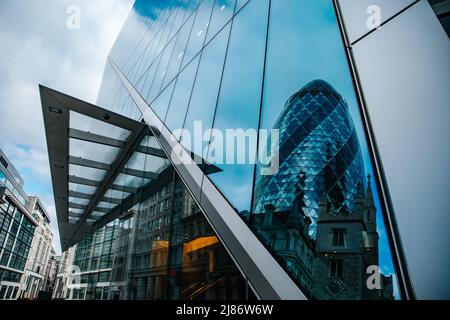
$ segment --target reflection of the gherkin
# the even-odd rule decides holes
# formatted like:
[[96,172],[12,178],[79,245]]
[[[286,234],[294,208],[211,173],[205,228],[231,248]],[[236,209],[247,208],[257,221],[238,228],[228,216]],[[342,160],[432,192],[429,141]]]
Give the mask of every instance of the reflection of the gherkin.
[[313,80],[289,98],[275,123],[274,128],[279,130],[280,142],[279,148],[280,166],[278,172],[273,175],[259,175],[257,170],[253,210],[249,218],[252,226],[291,274],[312,297],[322,299],[393,299],[392,286],[392,278],[382,275],[380,277],[384,289],[369,290],[366,284],[368,277],[366,271],[369,266],[378,266],[378,234],[376,228],[376,209],[371,189],[370,176],[366,182],[364,175],[364,166],[358,138],[347,104],[340,94],[328,83],[322,80]]

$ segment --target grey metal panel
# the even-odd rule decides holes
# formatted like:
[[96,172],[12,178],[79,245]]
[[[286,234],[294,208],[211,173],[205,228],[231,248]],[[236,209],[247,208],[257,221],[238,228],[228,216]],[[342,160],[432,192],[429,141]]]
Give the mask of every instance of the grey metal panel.
[[370,6],[375,5],[380,8],[381,18],[381,22],[384,22],[415,1],[416,0],[339,0],[348,34],[350,42],[353,42],[371,30],[367,27],[367,21],[370,15],[367,10]]
[[197,204],[203,203],[205,207],[199,206],[204,210],[206,218],[214,229],[237,266],[242,272],[262,299],[307,299],[298,287],[238,215],[232,207],[212,184],[208,179],[202,193],[200,191],[203,174],[200,168],[194,162],[189,163],[190,155],[184,152],[187,156],[185,161],[181,161],[179,153],[171,150],[181,150],[182,146],[173,137],[171,133],[151,109],[146,102],[115,64],[111,61],[112,66],[142,113],[144,119],[160,142],[183,181],[187,186]]
[[450,184],[450,144],[447,140],[450,136],[450,43],[427,1],[422,0],[382,27],[352,47],[357,68],[390,193],[407,262],[417,298],[422,299],[450,298],[450,251],[448,247],[450,243],[450,200],[449,196]]

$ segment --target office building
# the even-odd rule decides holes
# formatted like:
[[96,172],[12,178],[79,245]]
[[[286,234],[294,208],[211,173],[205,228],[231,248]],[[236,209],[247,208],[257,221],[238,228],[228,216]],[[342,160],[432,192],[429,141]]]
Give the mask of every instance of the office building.
[[57,256],[53,248],[52,249],[48,262],[45,275],[44,282],[44,286],[43,291],[50,295],[51,298],[55,283],[57,270],[59,265],[60,256]]
[[35,196],[29,196],[28,210],[38,224],[36,228],[28,257],[28,261],[25,268],[25,272],[23,278],[24,286],[21,291],[20,298],[29,299],[36,299],[41,291],[45,291],[47,270],[52,251],[53,234],[50,228],[50,218],[39,198]]
[[56,257],[56,273],[52,295],[52,299],[59,299],[57,300],[68,299],[70,296],[71,291],[70,284],[70,280],[69,278],[73,272],[73,262],[76,246],[74,246],[64,251],[60,257]]
[[[80,284],[73,290],[57,283],[58,298],[77,299],[379,299],[448,298],[450,294],[442,279],[449,279],[448,236],[448,201],[439,190],[448,190],[449,175],[432,168],[445,168],[450,160],[449,145],[438,142],[449,133],[445,115],[449,104],[450,49],[443,15],[436,16],[436,5],[425,0],[385,1],[363,1],[341,0],[218,0],[136,1],[107,59],[96,106],[41,85],[40,92],[62,249],[71,251]],[[432,163],[427,153],[442,155]],[[417,248],[417,237],[423,241]]]
[[24,181],[18,172],[8,159],[4,153],[0,149],[0,299],[11,300],[17,299],[21,293],[26,265],[30,263],[28,258],[32,244],[34,239],[35,229],[38,228],[38,223],[29,211],[30,200],[23,189]]

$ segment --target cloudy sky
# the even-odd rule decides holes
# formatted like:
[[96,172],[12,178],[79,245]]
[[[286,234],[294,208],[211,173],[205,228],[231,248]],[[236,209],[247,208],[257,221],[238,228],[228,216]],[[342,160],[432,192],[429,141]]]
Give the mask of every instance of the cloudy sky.
[[[57,252],[61,252],[53,198],[45,137],[38,88],[39,83],[90,102],[95,102],[100,84],[104,66],[109,51],[131,7],[134,0],[48,0],[44,1],[32,0],[1,0],[0,5],[0,37],[1,41],[0,60],[0,146],[25,179],[25,192],[38,195],[43,201],[51,216],[53,231],[55,235],[54,246]],[[73,19],[79,9],[79,29]]]

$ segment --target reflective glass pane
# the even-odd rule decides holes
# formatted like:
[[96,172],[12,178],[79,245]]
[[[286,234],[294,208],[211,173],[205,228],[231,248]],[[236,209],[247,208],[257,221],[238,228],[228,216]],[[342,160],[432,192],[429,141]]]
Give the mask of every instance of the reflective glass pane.
[[[328,1],[286,0],[273,0],[271,11],[266,76],[261,124],[262,128],[278,130],[279,161],[277,170],[268,175],[262,173],[262,165],[257,167],[251,223],[253,227],[298,283],[309,296],[320,299],[393,299],[399,297],[393,264],[383,219],[383,208],[379,199],[377,181],[372,178],[374,174],[364,129],[332,2]],[[379,267],[382,286],[377,288],[367,286],[367,278]],[[259,146],[267,151],[272,146],[262,139]],[[274,156],[271,165],[277,163]],[[297,35],[294,42],[291,34]]]
[[90,202],[89,201],[88,199],[83,199],[79,198],[69,197],[69,202],[82,205],[86,205]]
[[126,140],[130,133],[130,131],[110,124],[106,122],[95,119],[81,114],[76,112],[70,111],[70,128],[71,128],[104,136],[119,140]]
[[251,0],[237,0],[236,7],[236,11],[239,10]]
[[213,4],[214,0],[203,0],[197,10],[195,21],[189,38],[187,47],[184,56],[182,65],[184,66],[191,61],[194,56],[200,51],[203,46],[209,23]]
[[[111,211],[121,217],[106,226],[87,236],[77,244],[74,261],[83,273],[81,282],[87,285],[86,294],[77,292],[72,299],[171,299],[206,300],[243,299],[251,297],[246,287],[247,283],[238,270],[179,177],[175,173],[168,160],[139,152],[134,152],[123,170],[131,169],[146,172],[159,172],[158,180],[146,179],[130,175],[120,174],[115,181],[115,185],[140,187],[135,194],[113,189],[106,191],[104,200],[99,202],[86,223],[93,226]],[[153,137],[147,135],[139,145],[160,149]],[[97,283],[101,282],[105,284],[112,281],[116,284],[107,287],[108,297],[104,296],[106,290],[98,291]],[[69,222],[75,224],[80,222],[79,217],[70,217]],[[118,206],[112,202],[125,197],[129,197]],[[109,202],[106,198],[113,198]]]
[[144,18],[142,22],[140,23],[144,25],[144,32],[143,36],[137,43],[138,45],[133,56],[133,60],[130,60],[131,70],[126,74],[128,78],[134,82],[139,78],[145,68],[146,56],[149,52],[149,50],[154,41],[155,35],[155,31],[152,27],[155,21],[147,18]]
[[[214,124],[214,136],[209,147],[208,162],[218,167],[221,171],[208,176],[239,212],[249,212],[252,195],[254,168],[259,120],[262,79],[268,10],[268,5],[262,5],[258,1],[254,1],[234,18],[231,36]],[[226,145],[218,144],[226,137]]]
[[141,186],[144,180],[144,183],[150,181],[150,179],[145,178],[143,181],[142,178],[129,175],[120,173],[122,174],[120,174],[118,175],[114,183],[114,184],[137,188]]
[[174,38],[169,45],[165,49],[159,62],[159,65],[153,80],[153,83],[150,91],[147,97],[147,103],[151,103],[159,93],[162,88],[163,81],[165,77],[168,64],[172,56],[174,50],[175,42]]
[[206,42],[207,42],[218,33],[221,28],[230,20],[233,15],[236,0],[216,0],[214,6],[212,15],[208,30],[208,34],[206,38]]
[[99,201],[97,205],[97,208],[109,209],[110,210],[114,208],[117,205],[107,201]]
[[104,196],[107,197],[111,198],[122,199],[130,195],[130,193],[122,191],[109,189],[105,194]]
[[120,150],[119,148],[109,146],[90,142],[69,138],[69,146],[70,156],[96,161],[107,164],[111,164],[116,158]]
[[[197,137],[198,133],[203,134],[203,130],[211,129],[215,111],[217,99],[221,78],[230,30],[229,24],[218,36],[214,38],[204,50],[202,54],[200,63],[190,102],[183,128],[187,134],[181,143],[188,149],[197,153],[197,155],[202,156],[203,150],[206,146],[207,140],[202,146],[201,150],[194,150],[194,144],[203,141],[202,137]],[[200,130],[194,132],[195,124]]]
[[148,135],[144,137],[141,142],[140,145],[141,146],[149,147],[157,149],[161,149],[159,144],[157,140],[154,136],[150,135]]
[[[128,284],[119,287],[115,293],[117,299],[188,299],[193,300],[242,299],[246,297],[245,282],[207,222],[179,178],[175,176],[173,170],[162,171],[159,181],[150,181],[143,186],[141,200],[132,207],[129,214],[120,220],[119,225],[112,276],[114,281]],[[140,170],[153,171],[155,166],[150,162],[145,162]],[[168,272],[161,273],[157,270],[168,270]]]
[[79,214],[81,214],[85,211],[82,209],[71,208],[69,209],[70,213]]
[[166,115],[169,103],[172,96],[174,85],[175,87],[175,82],[173,82],[152,102],[149,104],[152,109],[158,116],[161,120],[164,120],[165,115]]
[[[193,85],[196,73],[198,67],[199,57],[197,57],[181,72],[176,81],[173,95],[168,110],[165,120],[165,124],[172,132],[177,129],[181,129],[182,128],[189,102],[190,96],[192,92]],[[179,139],[179,135],[175,138]]]
[[141,94],[143,97],[147,97],[150,92],[158,66],[158,62],[153,62],[145,72],[142,77],[142,78],[139,83],[142,81],[142,84],[140,84],[141,89],[140,90]]
[[69,167],[69,175],[71,175],[96,181],[101,181],[104,177],[107,171],[103,170],[97,169],[70,164]]
[[176,43],[171,60],[169,63],[166,74],[163,86],[167,85],[178,73],[181,65],[186,47],[187,41],[189,37],[192,27],[195,15],[191,15],[190,17],[182,27],[180,31],[178,32],[177,36]]
[[69,190],[71,190],[81,192],[87,194],[94,194],[97,188],[95,187],[83,185],[79,184],[69,183]]

